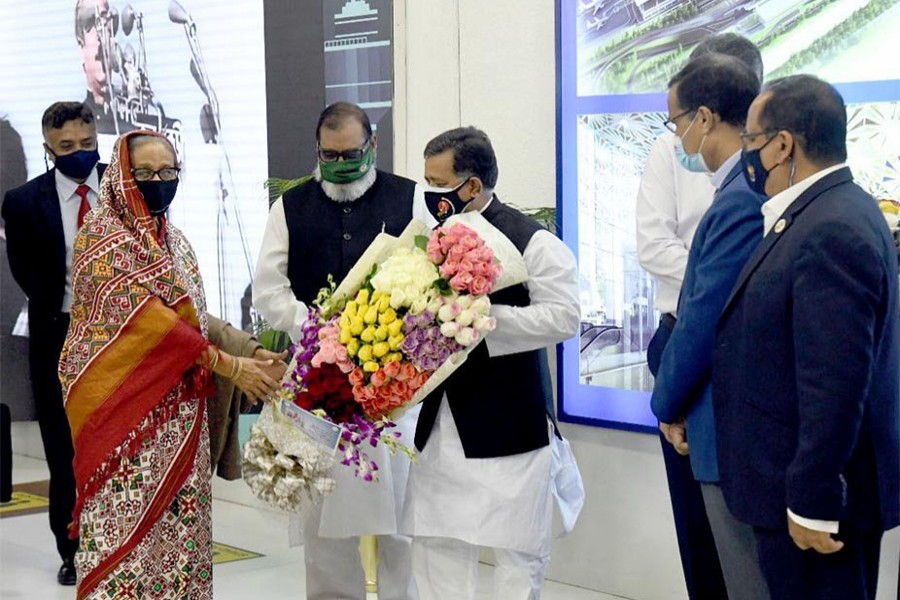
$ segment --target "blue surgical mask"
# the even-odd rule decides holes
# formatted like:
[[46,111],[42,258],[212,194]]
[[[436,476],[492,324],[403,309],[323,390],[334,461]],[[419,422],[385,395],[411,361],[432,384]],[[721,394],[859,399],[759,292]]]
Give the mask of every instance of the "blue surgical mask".
[[471,178],[467,178],[454,188],[441,188],[425,186],[424,190],[424,194],[426,205],[430,213],[436,218],[439,223],[442,223],[452,216],[463,212],[466,206],[470,200],[464,200],[459,197],[459,191]]
[[71,153],[63,155],[57,155],[47,147],[48,151],[53,155],[55,167],[62,173],[68,177],[77,180],[83,180],[87,178],[99,161],[100,157],[99,153],[96,149],[92,150],[81,150]]
[[693,127],[699,112],[681,137],[676,136],[675,143],[675,151],[676,157],[683,168],[689,171],[699,173],[708,173],[710,172],[700,151],[701,151],[706,138],[705,133],[697,153],[693,154],[688,154],[685,150],[683,144],[683,138],[690,130]]

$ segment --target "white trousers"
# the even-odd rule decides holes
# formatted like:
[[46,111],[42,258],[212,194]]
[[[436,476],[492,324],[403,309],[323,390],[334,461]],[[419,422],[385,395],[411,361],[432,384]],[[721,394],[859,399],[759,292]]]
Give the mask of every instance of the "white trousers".
[[[474,600],[477,596],[479,547],[452,538],[416,537],[413,541],[412,557],[414,577],[421,600]],[[497,564],[491,598],[506,600],[539,600],[549,562],[549,555],[542,557],[504,549],[493,548]]]
[[[303,534],[306,575],[306,600],[366,600],[365,575],[359,551],[360,537],[326,538],[318,536],[319,511],[314,511],[304,522]],[[394,535],[377,535],[378,559],[377,583],[379,600],[418,600],[411,565],[411,537]]]

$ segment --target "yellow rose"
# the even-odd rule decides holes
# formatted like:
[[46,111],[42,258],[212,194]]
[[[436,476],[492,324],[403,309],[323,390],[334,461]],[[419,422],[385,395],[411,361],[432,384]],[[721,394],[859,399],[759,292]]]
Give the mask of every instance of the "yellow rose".
[[378,310],[376,306],[369,306],[365,313],[364,320],[366,324],[373,324],[377,321],[378,315]]
[[375,329],[375,339],[379,341],[385,341],[388,337],[388,330],[386,326],[382,325]]
[[351,338],[347,344],[347,349],[348,353],[351,357],[355,357],[358,353],[360,349],[360,344],[359,339],[355,338]]
[[361,289],[357,295],[356,300],[359,305],[364,305],[368,304],[369,297],[369,293],[367,289]]
[[371,361],[373,357],[373,347],[368,344],[361,346],[358,351],[358,356],[360,360],[364,362]]
[[351,300],[346,304],[345,309],[342,316],[345,315],[350,318],[357,316],[358,305],[356,301]]
[[386,311],[390,306],[390,299],[391,301],[390,295],[386,294],[380,298],[379,303],[379,310],[382,312]]
[[350,327],[344,327],[340,327],[339,340],[341,344],[347,345],[353,337],[350,331]]
[[375,358],[381,358],[388,354],[390,350],[389,344],[384,342],[380,342],[373,345],[373,354]]
[[370,325],[365,328],[360,335],[361,340],[367,343],[371,343],[375,340],[375,336],[376,330],[374,326]]
[[404,335],[398,335],[396,336],[391,336],[388,341],[389,346],[392,351],[398,349],[402,343],[404,339]]
[[373,373],[379,370],[379,363],[372,361],[364,362],[363,369],[366,372]]
[[350,328],[351,334],[355,336],[359,336],[362,332],[364,328],[364,322],[362,318],[358,316],[351,318],[351,324]]
[[403,323],[401,319],[397,319],[387,325],[389,337],[393,337],[401,334]]
[[386,355],[383,362],[386,364],[392,362],[402,362],[403,358],[402,354],[398,352],[392,353]]
[[379,315],[379,323],[383,325],[387,325],[392,323],[397,320],[396,311],[392,308],[388,308]]

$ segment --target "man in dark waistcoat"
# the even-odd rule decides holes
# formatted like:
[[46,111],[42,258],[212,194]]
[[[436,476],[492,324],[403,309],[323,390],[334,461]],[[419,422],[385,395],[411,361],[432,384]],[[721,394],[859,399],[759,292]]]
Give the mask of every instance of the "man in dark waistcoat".
[[552,506],[550,473],[552,428],[546,411],[553,398],[545,348],[575,335],[579,325],[577,270],[574,256],[565,244],[530,218],[502,203],[493,192],[498,176],[497,160],[487,134],[470,126],[445,132],[428,143],[425,152],[425,178],[429,186],[422,197],[434,221],[441,221],[458,212],[477,211],[512,242],[525,259],[529,281],[490,294],[492,314],[498,325],[449,379],[423,401],[414,439],[420,454],[410,474],[401,531],[413,535],[413,570],[421,598],[475,598],[479,546],[492,547],[498,564],[494,597],[511,599],[539,597],[549,559]]
[[[416,182],[376,169],[377,141],[365,112],[354,104],[340,102],[328,106],[321,115],[317,129],[318,162],[313,179],[287,192],[271,206],[253,285],[253,305],[274,329],[288,332],[293,340],[298,340],[310,306],[320,288],[326,286],[329,273],[339,283],[380,231],[398,236],[411,220]],[[350,470],[339,466],[333,472],[338,488],[304,518],[303,529],[307,599],[337,598],[366,600],[365,579],[358,548],[360,535],[378,535],[378,594],[381,599],[406,600],[417,598],[411,574],[410,538],[396,535],[409,465],[406,456],[390,456],[383,446],[369,452],[379,465],[387,465],[376,484],[356,479]],[[407,421],[411,430],[417,412],[413,411],[397,423],[402,432]]]

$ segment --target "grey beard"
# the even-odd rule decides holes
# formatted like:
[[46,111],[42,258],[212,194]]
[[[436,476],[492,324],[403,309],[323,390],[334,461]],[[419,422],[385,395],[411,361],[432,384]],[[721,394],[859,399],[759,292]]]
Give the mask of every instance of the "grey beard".
[[360,198],[371,188],[375,181],[376,177],[376,169],[373,163],[372,168],[361,178],[353,182],[345,184],[338,184],[322,180],[321,173],[319,166],[317,165],[313,173],[314,179],[321,184],[324,193],[330,200],[341,203],[350,202],[354,201]]

